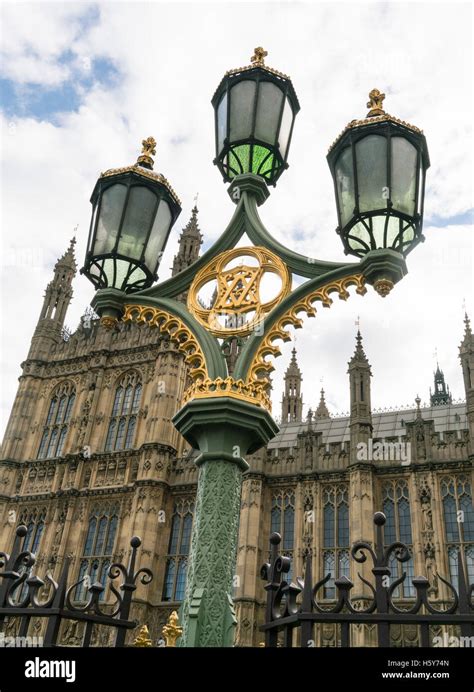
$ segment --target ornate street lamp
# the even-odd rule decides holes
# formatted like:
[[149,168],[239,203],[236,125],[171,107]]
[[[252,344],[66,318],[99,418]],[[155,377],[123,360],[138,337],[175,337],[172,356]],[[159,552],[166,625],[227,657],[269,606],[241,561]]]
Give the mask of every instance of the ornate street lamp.
[[91,197],[93,208],[85,264],[81,270],[97,288],[113,288],[130,293],[149,287],[157,278],[157,270],[172,227],[181,210],[180,201],[165,177],[153,170],[156,141],[150,137],[142,142],[142,153],[135,164],[127,167],[107,170],[99,177]]
[[386,113],[382,107],[385,94],[374,88],[370,93],[367,105],[370,110],[365,119],[351,121],[330,148],[327,158],[334,182],[339,225],[337,231],[341,236],[346,254],[363,257],[371,251],[381,249],[392,249],[405,256],[422,240],[423,203],[426,171],[430,164],[426,140],[421,130]]
[[[176,428],[199,454],[195,462],[200,471],[185,595],[181,611],[183,646],[232,646],[235,615],[231,597],[237,548],[242,474],[249,467],[245,457],[267,444],[279,429],[271,415],[271,401],[268,394],[271,359],[281,353],[275,341],[292,339],[287,327],[301,328],[303,315],[314,317],[320,304],[330,308],[334,295],[346,301],[351,286],[362,296],[370,283],[383,296],[407,273],[405,256],[420,239],[425,172],[430,162],[422,132],[382,112],[383,95],[374,90],[370,95],[372,108],[366,120],[351,123],[331,149],[328,157],[335,183],[341,236],[346,250],[362,258],[359,262],[329,262],[303,256],[279,243],[264,226],[257,212],[285,167],[294,119],[300,107],[290,79],[264,66],[265,51],[257,47],[251,66],[227,73],[212,100],[216,116],[217,165],[229,185],[229,193],[237,207],[229,223],[212,246],[190,266],[169,279],[130,295],[125,295],[153,282],[160,253],[180,208],[178,200],[164,179],[151,171],[150,154],[155,142],[149,142],[136,166],[109,172],[100,177],[93,195],[94,212],[84,272],[99,289],[92,303],[106,328],[115,328],[120,320],[149,326],[168,336],[185,358],[191,383],[182,397],[182,406],[172,419]],[[224,350],[229,338],[239,339],[240,349],[230,372]],[[162,225],[158,218],[163,204],[169,210]],[[201,293],[215,287],[210,305]],[[238,243],[245,233],[252,245],[243,248]],[[125,191],[117,190],[104,202],[107,191],[121,185]],[[132,193],[137,187],[147,192],[135,200]],[[156,206],[145,203],[153,192]],[[119,278],[117,260],[125,263]],[[294,285],[293,276],[308,279]]]
[[263,177],[268,184],[275,185],[283,170],[288,167],[287,160],[294,120],[300,108],[297,96],[289,77],[265,65],[264,59],[268,54],[263,48],[257,47],[249,66],[228,71],[220,83],[211,101],[215,111],[216,155],[214,162],[222,173],[224,181],[231,182],[235,176],[247,173],[252,173]]

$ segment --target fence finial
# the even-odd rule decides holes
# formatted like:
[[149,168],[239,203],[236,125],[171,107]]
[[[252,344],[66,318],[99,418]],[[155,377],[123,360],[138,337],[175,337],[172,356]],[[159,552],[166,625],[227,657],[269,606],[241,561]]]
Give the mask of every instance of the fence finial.
[[166,641],[166,647],[176,647],[176,640],[181,636],[183,629],[179,624],[179,617],[177,611],[172,611],[165,626],[162,628],[162,633]]
[[149,635],[149,631],[147,625],[143,625],[140,629],[138,634],[133,643],[133,647],[152,647],[152,641]]

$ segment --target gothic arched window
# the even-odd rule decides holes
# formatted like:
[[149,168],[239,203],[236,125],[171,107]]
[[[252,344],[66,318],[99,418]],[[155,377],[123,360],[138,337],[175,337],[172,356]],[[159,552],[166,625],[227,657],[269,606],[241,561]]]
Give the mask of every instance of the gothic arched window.
[[324,598],[331,599],[336,598],[335,579],[345,576],[349,578],[350,574],[349,549],[350,543],[349,522],[348,490],[347,485],[323,486],[323,577],[330,573],[331,577],[324,587]]
[[52,396],[37,456],[38,459],[52,458],[59,457],[62,455],[71,415],[75,400],[75,389],[71,383],[65,382],[60,385],[55,391]]
[[[396,541],[400,541],[408,546],[411,556],[413,553],[409,490],[407,481],[402,479],[388,481],[382,485],[382,503],[383,511],[386,517],[386,523],[384,527],[384,542],[386,547]],[[400,563],[392,553],[389,564],[392,580],[398,579],[405,571],[406,575],[405,581],[394,590],[394,598],[415,598],[415,589],[412,583],[414,576],[414,567],[413,556],[406,562]]]
[[461,476],[445,477],[441,479],[441,494],[443,506],[446,539],[448,551],[448,559],[451,581],[457,591],[459,587],[459,556],[464,555],[464,570],[469,583],[474,583],[474,512],[471,487],[468,476],[460,475]]
[[293,566],[294,543],[295,511],[295,492],[291,489],[279,491],[273,494],[272,498],[271,521],[270,533],[276,532],[280,534],[282,539],[280,546],[283,555],[290,557],[292,561],[290,570],[284,577],[287,582],[291,582],[294,565]]
[[24,540],[23,550],[37,554],[42,536],[44,531],[45,525],[46,509],[38,510],[24,510],[20,517],[20,524],[26,525],[27,529],[27,533]]
[[116,389],[105,445],[105,451],[117,451],[131,448],[133,445],[142,389],[137,373],[129,372],[122,377]]
[[171,523],[171,528],[166,566],[162,601],[180,601],[184,600],[186,581],[187,563],[190,547],[194,508],[194,504],[192,500],[188,499],[181,499],[175,503]]
[[[38,552],[45,526],[46,514],[46,509],[34,510],[25,509],[20,516],[20,524],[26,525],[27,529],[22,550],[33,552],[38,558]],[[26,594],[27,586],[24,581],[22,587],[15,592],[14,599],[19,603]],[[19,569],[19,574],[22,575],[26,570],[29,574],[32,568],[21,565]]]
[[[94,506],[90,513],[79,570],[78,580],[85,580],[76,587],[75,596],[76,601],[86,600],[88,596],[88,587],[95,582],[100,582],[104,587],[106,583],[107,571],[112,561],[113,552],[117,530],[119,511],[118,505],[113,505],[109,507]],[[106,591],[101,592],[100,600],[104,600]]]

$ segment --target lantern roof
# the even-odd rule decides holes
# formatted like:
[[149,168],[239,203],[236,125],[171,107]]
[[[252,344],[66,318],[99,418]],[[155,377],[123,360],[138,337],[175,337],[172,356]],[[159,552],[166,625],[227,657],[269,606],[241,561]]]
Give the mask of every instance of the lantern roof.
[[263,71],[279,79],[288,82],[291,95],[294,100],[297,113],[300,109],[300,104],[292,83],[291,77],[265,64],[265,58],[269,54],[261,46],[254,48],[254,55],[250,58],[251,64],[246,66],[232,69],[227,71],[218,86],[211,100],[213,104],[217,96],[226,80],[226,78],[236,76],[242,73]]
[[162,184],[168,191],[175,202],[181,207],[180,199],[165,176],[153,170],[154,161],[152,155],[156,155],[156,140],[152,137],[142,140],[142,151],[135,164],[123,167],[108,169],[100,174],[99,179],[107,178],[112,176],[130,173],[134,173],[143,177]]
[[386,96],[377,89],[372,89],[369,95],[369,101],[366,107],[370,109],[365,119],[355,119],[348,123],[344,129],[333,142],[327,151],[330,153],[336,145],[342,138],[346,132],[352,129],[359,128],[377,123],[390,122],[396,125],[400,125],[420,135],[423,135],[423,130],[403,120],[397,118],[385,112],[383,108],[383,101]]

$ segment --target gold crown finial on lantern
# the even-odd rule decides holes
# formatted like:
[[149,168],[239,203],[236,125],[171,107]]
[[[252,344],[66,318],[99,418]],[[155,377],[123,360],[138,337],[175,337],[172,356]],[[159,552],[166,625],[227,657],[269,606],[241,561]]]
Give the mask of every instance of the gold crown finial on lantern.
[[370,110],[366,117],[372,117],[386,114],[383,108],[383,102],[385,98],[385,94],[380,92],[378,89],[375,88],[370,91],[369,96],[369,100],[366,105],[366,107],[371,109]]
[[265,65],[264,58],[268,56],[268,52],[263,49],[263,47],[259,46],[261,47],[256,47],[254,50],[254,54],[251,58],[251,63],[253,63],[255,67],[256,66],[263,66]]
[[154,164],[152,156],[156,154],[156,140],[151,136],[146,139],[142,140],[142,151],[140,156],[138,158],[136,162],[152,169]]

